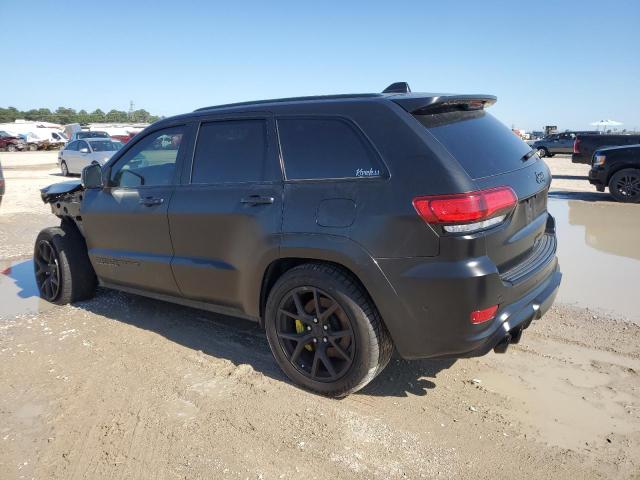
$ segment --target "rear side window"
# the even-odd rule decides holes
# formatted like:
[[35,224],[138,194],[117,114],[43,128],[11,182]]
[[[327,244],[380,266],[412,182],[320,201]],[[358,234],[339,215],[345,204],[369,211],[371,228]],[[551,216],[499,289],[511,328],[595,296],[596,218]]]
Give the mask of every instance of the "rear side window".
[[378,177],[382,175],[382,170],[374,150],[365,138],[354,127],[344,120],[332,118],[283,118],[278,120],[278,130],[287,179],[318,179],[370,177]]
[[494,117],[483,110],[479,111],[463,112],[459,111],[428,115],[416,115],[416,117],[427,129],[449,152],[461,165],[473,179],[485,177],[516,170],[526,166],[530,163],[522,160],[523,156],[532,149],[503,124]]
[[266,164],[267,153],[266,130],[266,121],[258,119],[202,123],[200,127],[193,164],[192,183],[208,184],[215,183],[250,182],[261,181],[267,179]]

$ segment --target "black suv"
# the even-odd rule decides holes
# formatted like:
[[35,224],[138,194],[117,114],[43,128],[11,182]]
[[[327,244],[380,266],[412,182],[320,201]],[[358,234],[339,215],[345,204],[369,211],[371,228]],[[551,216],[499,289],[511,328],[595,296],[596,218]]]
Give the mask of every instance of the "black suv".
[[268,100],[211,107],[159,121],[138,135],[104,165],[86,166],[80,182],[68,182],[43,189],[42,196],[61,220],[61,226],[43,230],[35,242],[35,266],[38,287],[44,299],[60,304],[91,298],[97,285],[259,321],[279,365],[294,382],[316,392],[339,397],[362,388],[386,366],[394,348],[406,359],[479,356],[519,341],[523,330],[550,308],[560,283],[554,220],[546,211],[550,174],[543,161],[511,131],[484,110],[497,100],[489,95],[448,95],[413,93],[401,82],[380,93]]
[[640,203],[640,144],[603,148],[595,151],[592,160],[592,166],[589,172],[589,182],[602,192],[608,186],[610,193],[618,202]]

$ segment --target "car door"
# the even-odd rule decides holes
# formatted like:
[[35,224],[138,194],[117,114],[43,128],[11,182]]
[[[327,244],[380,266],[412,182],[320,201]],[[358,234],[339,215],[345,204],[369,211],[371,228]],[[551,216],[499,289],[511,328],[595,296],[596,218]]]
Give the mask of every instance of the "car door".
[[[86,190],[81,210],[89,256],[98,277],[103,283],[173,295],[179,294],[170,265],[173,254],[167,215],[168,208],[175,186],[179,182],[182,162],[190,155],[192,132],[190,125],[180,124],[151,131],[133,142],[106,165],[102,173],[109,181],[103,189]],[[160,141],[169,138],[169,143]]]
[[273,119],[267,114],[235,117],[210,118],[199,123],[197,140],[192,163],[184,172],[182,184],[176,188],[169,210],[170,230],[174,248],[173,271],[182,294],[190,299],[208,302],[242,313],[257,316],[250,308],[258,302],[257,297],[266,265],[278,257],[281,227],[283,183],[276,145]]
[[73,173],[81,173],[84,168],[92,162],[90,160],[92,151],[90,146],[88,142],[84,140],[80,140],[78,143],[78,148],[76,153],[75,160],[73,166]]
[[568,133],[564,133],[560,135],[560,139],[558,147],[558,153],[571,153],[573,150],[573,144],[574,138],[573,134]]
[[72,169],[72,167],[76,161],[76,157],[78,153],[77,148],[78,150],[78,141],[72,141],[65,147],[61,153],[61,162],[64,161],[67,166],[69,173],[75,173],[75,170]]

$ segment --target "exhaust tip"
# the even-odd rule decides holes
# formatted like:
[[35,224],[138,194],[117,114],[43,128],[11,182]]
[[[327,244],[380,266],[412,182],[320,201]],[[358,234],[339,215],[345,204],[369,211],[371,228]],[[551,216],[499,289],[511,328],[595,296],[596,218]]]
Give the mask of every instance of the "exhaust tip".
[[506,352],[511,341],[511,336],[512,335],[508,334],[494,347],[494,352],[497,353],[502,354]]

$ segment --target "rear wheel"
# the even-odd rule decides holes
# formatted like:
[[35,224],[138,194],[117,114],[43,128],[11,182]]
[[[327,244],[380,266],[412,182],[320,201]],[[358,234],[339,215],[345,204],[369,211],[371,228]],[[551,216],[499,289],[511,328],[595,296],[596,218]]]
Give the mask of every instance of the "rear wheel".
[[61,305],[91,298],[95,293],[97,282],[95,273],[90,263],[87,253],[86,245],[82,236],[75,226],[67,224],[61,226],[48,228],[41,231],[36,240],[34,251],[34,268],[37,286],[41,297],[49,302]]
[[37,151],[38,147],[36,144],[31,144],[28,146],[28,150],[31,151]]
[[543,147],[539,147],[537,150],[537,152],[538,156],[542,158],[550,156],[549,155],[549,153],[547,149]]
[[629,169],[623,169],[617,172],[610,178],[609,185],[610,192],[614,199],[621,202],[634,203],[640,202],[640,169],[627,168]]
[[65,161],[62,161],[60,166],[62,175],[66,177],[69,176],[69,171]]
[[388,364],[393,348],[391,339],[367,293],[349,273],[333,265],[321,264],[305,264],[292,269],[281,277],[270,292],[265,312],[265,322],[267,337],[276,361],[287,376],[297,384],[312,391],[334,397],[342,397],[360,389],[372,380]]
[[16,149],[15,145],[11,144],[8,144],[6,148],[7,151],[10,152],[15,152],[16,150]]

